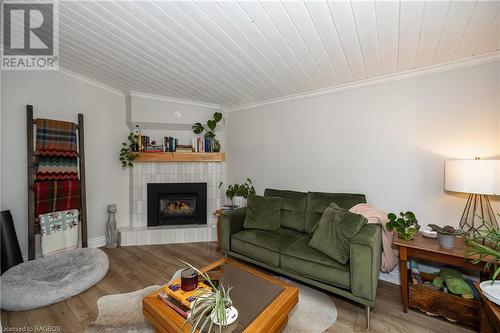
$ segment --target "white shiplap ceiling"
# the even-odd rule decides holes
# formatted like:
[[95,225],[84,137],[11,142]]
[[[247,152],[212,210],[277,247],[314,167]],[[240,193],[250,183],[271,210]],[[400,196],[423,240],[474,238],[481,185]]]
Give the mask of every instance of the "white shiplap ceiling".
[[493,52],[500,49],[500,1],[297,1],[291,2],[225,1],[221,2],[113,1],[91,2],[60,2],[60,67],[125,92],[132,91],[231,106],[251,103],[364,80]]

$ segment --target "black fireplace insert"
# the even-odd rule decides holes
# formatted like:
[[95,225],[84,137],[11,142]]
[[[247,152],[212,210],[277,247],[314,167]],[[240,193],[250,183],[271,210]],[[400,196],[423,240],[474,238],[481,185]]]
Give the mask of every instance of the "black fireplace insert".
[[172,225],[197,224],[207,224],[207,183],[147,183],[147,226]]

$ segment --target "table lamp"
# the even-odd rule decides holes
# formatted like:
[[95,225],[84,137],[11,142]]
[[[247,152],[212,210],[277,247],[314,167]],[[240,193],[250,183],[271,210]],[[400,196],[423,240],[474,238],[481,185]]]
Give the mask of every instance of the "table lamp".
[[471,233],[471,236],[479,236],[481,232],[487,229],[486,223],[492,226],[498,227],[497,221],[488,197],[490,195],[500,195],[500,160],[482,160],[477,158],[473,160],[451,160],[445,162],[445,182],[444,186],[446,191],[460,192],[469,194],[469,196],[459,224],[462,231]]

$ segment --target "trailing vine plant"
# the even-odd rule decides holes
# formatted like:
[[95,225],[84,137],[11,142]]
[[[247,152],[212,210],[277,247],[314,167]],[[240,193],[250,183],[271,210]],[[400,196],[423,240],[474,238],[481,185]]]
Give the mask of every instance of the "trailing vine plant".
[[119,155],[119,159],[121,163],[123,168],[129,167],[133,167],[133,160],[137,157],[137,153],[133,151],[137,144],[137,139],[136,135],[132,132],[130,132],[130,133],[127,138],[128,138],[128,143],[122,143],[122,147],[121,147]]

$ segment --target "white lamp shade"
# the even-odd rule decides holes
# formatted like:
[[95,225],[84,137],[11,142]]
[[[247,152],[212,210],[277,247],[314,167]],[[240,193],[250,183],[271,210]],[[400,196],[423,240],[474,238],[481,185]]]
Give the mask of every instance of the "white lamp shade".
[[445,190],[450,191],[476,194],[491,195],[500,195],[500,160],[451,160],[445,162]]

